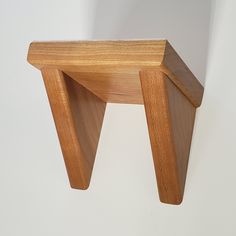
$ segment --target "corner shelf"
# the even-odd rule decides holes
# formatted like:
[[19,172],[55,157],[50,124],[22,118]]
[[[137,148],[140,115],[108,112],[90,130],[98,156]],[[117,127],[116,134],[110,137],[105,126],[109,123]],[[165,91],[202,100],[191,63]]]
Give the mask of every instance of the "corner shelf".
[[163,203],[178,204],[182,202],[193,129],[196,108],[200,106],[204,90],[202,86],[175,51],[167,40],[137,40],[135,41],[86,41],[64,42],[35,42],[31,43],[28,54],[28,62],[41,70],[48,96],[54,119],[70,182],[72,188],[85,189],[89,186],[99,138],[107,102],[117,103],[144,104],[145,108],[160,199]]

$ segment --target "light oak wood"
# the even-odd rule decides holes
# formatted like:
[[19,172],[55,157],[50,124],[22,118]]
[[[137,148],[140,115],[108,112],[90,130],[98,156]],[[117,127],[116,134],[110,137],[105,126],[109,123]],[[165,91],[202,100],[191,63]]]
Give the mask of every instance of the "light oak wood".
[[91,91],[104,101],[112,103],[140,104],[143,104],[143,99],[141,87],[139,77],[135,74],[128,73],[124,74],[120,73],[95,73],[91,72],[87,73],[83,72],[67,72],[66,70],[65,74],[66,73],[77,81],[89,90]]
[[204,89],[167,40],[136,40],[132,41],[86,41],[64,42],[34,42],[29,46],[28,61],[42,71],[45,84],[56,126],[66,166],[71,186],[80,189],[86,189],[89,184],[94,163],[106,105],[106,102],[136,104],[144,104],[145,108],[157,179],[160,199],[163,203],[178,204],[182,201],[193,128],[196,108],[201,104]]
[[180,204],[182,201],[185,182],[191,141],[196,109],[182,93],[169,79],[165,74],[157,70],[158,71],[144,71],[140,72],[140,76],[144,100],[146,114],[152,150],[158,185],[160,199],[162,202],[174,204]]
[[42,73],[52,111],[58,134],[70,182],[72,188],[84,189],[88,188],[90,181],[98,143],[104,115],[106,103],[104,102],[86,89],[57,69],[42,69]]
[[[88,73],[92,73],[95,78],[100,77],[106,74],[106,82],[101,84],[99,94],[107,99],[106,102],[124,102],[128,97],[132,97],[132,103],[140,104],[142,95],[141,94],[140,84],[137,82],[139,79],[139,71],[144,70],[150,70],[158,68],[166,74],[185,95],[192,103],[195,107],[200,106],[203,92],[203,87],[171,46],[167,40],[142,40],[135,41],[92,41],[58,42],[33,42],[30,46],[28,56],[28,61],[39,69],[46,67],[56,68],[67,73],[74,72],[83,72],[83,77],[88,76],[88,81],[92,76]],[[125,82],[128,80],[129,86],[120,93],[120,85]],[[99,83],[94,87],[90,83],[89,87],[91,91],[98,92]],[[112,91],[108,95],[103,92],[104,86]],[[74,74],[74,78],[80,83],[80,74]],[[132,77],[133,79],[126,79]],[[129,91],[131,87],[133,90]]]
[[198,81],[197,79],[190,70],[170,44],[167,40],[166,43],[164,58],[160,67],[159,70],[165,73],[172,81],[182,92],[190,101],[195,107],[196,107],[200,106],[202,99],[204,90],[202,86]]

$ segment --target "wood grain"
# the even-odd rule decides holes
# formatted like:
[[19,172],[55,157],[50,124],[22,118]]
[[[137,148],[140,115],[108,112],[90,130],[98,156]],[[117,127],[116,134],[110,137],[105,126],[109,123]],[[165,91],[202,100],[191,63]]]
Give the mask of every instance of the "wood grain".
[[162,63],[159,69],[160,71],[164,72],[189,100],[195,107],[197,107],[201,105],[204,90],[202,86],[194,75],[180,57],[168,41],[166,41],[166,44],[164,56]]
[[167,40],[132,40],[128,41],[85,41],[63,42],[35,42],[31,43],[28,54],[28,61],[42,72],[65,162],[71,186],[74,188],[85,189],[89,186],[106,105],[107,102],[135,104],[144,104],[145,108],[155,168],[160,198],[162,202],[173,204],[180,204],[183,197],[184,188],[196,109],[201,103],[204,89],[193,74]]
[[[28,56],[28,61],[35,66],[40,69],[45,67],[50,68],[55,68],[70,74],[78,82],[82,72],[83,80],[89,80],[92,76],[95,78],[101,78],[101,75],[106,77],[105,83],[90,84],[86,84],[92,92],[103,98],[107,102],[113,102],[140,103],[142,102],[142,97],[139,79],[139,71],[158,69],[164,72],[183,93],[195,107],[200,106],[203,92],[203,87],[181,59],[167,40],[133,40],[128,41],[85,41],[63,42],[33,42],[30,46]],[[106,86],[108,91],[103,91]],[[127,89],[124,88],[127,81]],[[120,86],[123,85],[122,92]]]
[[158,185],[160,200],[165,203],[176,204],[180,204],[182,201],[186,176],[189,155],[196,108],[188,100],[182,93],[171,81],[165,74],[159,71],[140,71],[140,77],[148,126],[152,150]]
[[156,66],[160,65],[164,55],[166,40],[138,40],[120,41],[89,41],[55,42],[33,42],[30,46],[28,56],[28,61],[39,68],[41,68],[45,65],[59,67],[70,68],[74,71],[84,72],[84,68],[87,73],[90,69],[99,72],[99,68],[101,68],[103,73],[105,67],[120,70],[122,66],[129,67]]
[[88,72],[90,73],[82,72],[68,72],[64,72],[70,76],[89,90],[91,91],[104,101],[112,103],[143,104],[143,97],[140,82],[136,74],[126,73],[128,74],[110,73],[96,73]]
[[42,73],[44,80],[55,123],[59,138],[70,182],[72,188],[84,189],[88,188],[89,185],[97,148],[105,110],[106,103],[97,97],[82,86],[60,71],[56,69],[42,69]]

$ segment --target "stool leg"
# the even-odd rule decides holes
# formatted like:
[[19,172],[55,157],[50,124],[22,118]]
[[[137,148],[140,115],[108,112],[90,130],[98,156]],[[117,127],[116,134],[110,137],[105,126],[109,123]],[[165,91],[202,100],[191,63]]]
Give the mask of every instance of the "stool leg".
[[78,83],[62,72],[56,69],[41,69],[42,73],[51,108],[53,115],[60,143],[71,186],[73,188],[82,189],[86,189],[89,185],[94,162],[105,110],[106,103]]
[[186,176],[189,155],[196,108],[191,103],[175,85],[171,81],[165,74],[157,70],[153,71],[140,71],[140,78],[148,127],[154,163],[158,186],[160,200],[165,203],[174,204],[180,204],[182,201]]

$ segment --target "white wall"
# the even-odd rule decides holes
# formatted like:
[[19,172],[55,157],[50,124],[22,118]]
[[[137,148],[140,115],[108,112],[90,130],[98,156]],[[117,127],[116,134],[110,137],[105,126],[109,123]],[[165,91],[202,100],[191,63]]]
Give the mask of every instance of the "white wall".
[[[67,1],[26,1],[0,0],[0,60],[1,64],[0,109],[0,236],[77,235],[89,236],[98,235],[104,236],[113,235],[141,236],[145,235],[182,236],[209,235],[220,236],[224,235],[231,236],[236,235],[236,202],[236,148],[234,143],[236,139],[236,110],[235,106],[236,96],[236,81],[234,75],[236,28],[234,27],[236,2],[232,0],[202,1],[184,0],[180,1],[145,1],[137,0],[123,1],[93,0]],[[205,85],[205,92],[202,106],[198,111],[192,146],[184,202],[179,206],[166,205],[159,202],[143,106],[109,105],[106,113],[90,188],[86,191],[82,191],[70,189],[54,125],[40,73],[26,62],[27,46],[32,40],[49,40],[95,38],[156,38],[167,37],[172,43],[190,67]]]

